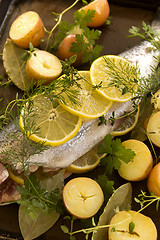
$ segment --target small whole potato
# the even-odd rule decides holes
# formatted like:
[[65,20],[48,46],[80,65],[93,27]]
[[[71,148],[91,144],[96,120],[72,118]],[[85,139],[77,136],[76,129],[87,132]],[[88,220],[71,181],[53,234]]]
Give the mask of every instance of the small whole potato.
[[44,26],[42,21],[40,17],[36,12],[32,11],[29,11],[24,13],[17,18],[15,20],[12,24],[10,28],[9,35],[12,41],[18,46],[26,49],[29,48],[29,45],[31,42],[34,47],[38,47],[40,45],[41,41],[41,39],[44,39],[45,33]]

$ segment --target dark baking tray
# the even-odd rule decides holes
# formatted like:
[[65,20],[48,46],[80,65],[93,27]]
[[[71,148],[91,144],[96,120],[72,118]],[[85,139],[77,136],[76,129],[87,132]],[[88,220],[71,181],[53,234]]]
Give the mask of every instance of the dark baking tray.
[[[140,27],[143,20],[150,25],[156,13],[156,9],[158,5],[155,4],[152,8],[144,7],[136,4],[132,5],[124,1],[114,1],[110,0],[110,6],[111,26],[107,27],[101,27],[102,35],[98,42],[104,47],[103,50],[102,55],[107,54],[119,54],[128,48],[132,47],[140,42],[140,39],[134,38],[127,38],[128,34],[128,30],[132,25]],[[0,45],[1,53],[11,25],[11,24],[16,17],[27,10],[33,10],[39,13],[47,29],[51,29],[54,24],[55,24],[53,12],[60,12],[70,5],[73,1],[70,0],[66,1],[61,0],[57,1],[53,0],[26,0],[28,1],[21,0],[17,1],[13,0],[12,1],[2,0],[0,3],[0,19],[1,29],[0,27],[1,34]],[[15,239],[22,239],[18,223],[18,205],[15,204],[0,207],[0,235],[1,235]],[[57,223],[48,231],[37,239],[46,240],[65,240],[69,239],[67,235],[63,234],[60,228],[61,224],[63,224],[63,217],[61,217]],[[17,92],[22,93],[14,85],[6,88],[0,89],[0,98],[5,98],[1,103],[0,108],[5,106],[7,101],[15,98]],[[156,224],[160,237],[160,232],[159,213],[155,211],[155,206],[152,206],[144,211],[144,213],[152,218]],[[134,197],[139,194],[141,189],[146,191],[146,180],[138,183],[132,183]],[[71,21],[73,16],[73,12],[82,5],[78,4],[72,10],[66,13],[64,19]],[[115,187],[125,182],[115,174],[113,177],[115,181]],[[101,169],[99,168],[87,175],[93,177],[95,177]],[[5,74],[2,61],[1,60],[0,75],[6,78]],[[135,204],[133,200],[133,209],[139,209],[139,205]],[[82,235],[77,238],[82,240],[86,238]],[[123,3],[118,5],[116,2]],[[87,64],[84,68],[88,68]]]

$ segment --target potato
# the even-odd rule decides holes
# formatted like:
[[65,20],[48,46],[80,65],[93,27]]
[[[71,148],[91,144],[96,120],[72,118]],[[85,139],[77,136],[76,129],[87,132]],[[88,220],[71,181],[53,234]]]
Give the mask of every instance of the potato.
[[152,142],[154,144],[158,147],[160,147],[160,111],[156,112],[153,112],[148,121],[146,129],[147,133],[149,138]]
[[149,192],[154,194],[156,196],[160,196],[160,162],[157,164],[156,164],[150,173],[149,177],[148,178],[147,185]]
[[[151,218],[140,213],[132,210],[128,211],[121,211],[114,215],[112,219],[111,218],[110,226],[108,232],[109,240],[157,240],[157,230],[155,225],[151,219]],[[129,225],[132,221],[135,225],[133,232],[129,232]]]
[[84,177],[78,177],[71,180],[64,186],[63,193],[63,201],[66,208],[69,213],[78,218],[83,219],[89,218],[95,215],[96,213],[100,208],[104,200],[104,197],[103,192],[100,186],[96,181],[91,179],[92,178]]
[[61,73],[62,71],[62,66],[60,60],[54,55],[46,51],[42,50],[37,50],[33,52],[31,58],[28,59],[26,65],[26,74],[29,80],[36,84],[41,81],[41,83],[46,84],[50,83],[53,80],[57,79]]
[[129,181],[139,181],[144,179],[148,176],[152,169],[153,165],[153,159],[150,151],[148,147],[142,142],[138,140],[134,139],[130,139],[125,141],[121,144],[124,146],[128,149],[130,149],[135,152],[135,156],[129,163],[125,163],[125,162],[121,160],[121,165],[118,171],[121,177]]
[[9,35],[13,42],[20,47],[27,49],[29,46],[30,42],[32,43],[34,47],[38,47],[40,45],[41,41],[41,39],[44,39],[45,33],[44,26],[42,21],[40,17],[36,12],[32,11],[29,11],[24,13],[17,18],[15,20],[12,24],[9,33]]

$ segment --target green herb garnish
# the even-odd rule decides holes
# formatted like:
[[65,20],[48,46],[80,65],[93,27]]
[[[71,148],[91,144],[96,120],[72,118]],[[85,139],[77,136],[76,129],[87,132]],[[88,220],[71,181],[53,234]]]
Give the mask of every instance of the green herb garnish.
[[101,164],[105,166],[105,173],[108,174],[112,174],[113,170],[114,169],[118,170],[120,167],[120,160],[125,162],[126,163],[127,163],[134,158],[135,154],[131,149],[127,149],[121,144],[121,140],[118,138],[114,140],[111,135],[107,135],[104,139],[104,144],[100,144],[98,152],[101,154],[108,154],[103,158],[101,160]]

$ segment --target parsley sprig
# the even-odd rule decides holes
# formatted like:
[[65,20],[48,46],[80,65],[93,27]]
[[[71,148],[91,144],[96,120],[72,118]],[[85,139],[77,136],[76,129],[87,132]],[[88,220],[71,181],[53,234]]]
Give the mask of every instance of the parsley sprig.
[[139,37],[144,40],[149,41],[159,52],[160,50],[160,38],[158,36],[160,35],[149,25],[147,25],[143,20],[142,25],[142,29],[134,26],[133,25],[131,29],[129,29],[129,33],[131,33],[131,35],[127,37]]
[[114,140],[111,135],[107,135],[104,139],[104,144],[101,144],[99,147],[99,151],[98,149],[99,154],[108,154],[103,158],[101,160],[101,164],[105,166],[105,173],[110,175],[111,173],[112,175],[113,169],[119,170],[121,164],[120,160],[125,162],[126,163],[127,163],[134,158],[135,154],[131,149],[126,149],[125,146],[123,146],[120,139],[118,138]]
[[94,18],[95,10],[89,10],[86,12],[83,10],[80,11],[75,11],[74,13],[73,22],[75,23],[68,23],[67,21],[63,21],[59,22],[58,29],[58,34],[53,37],[51,46],[49,47],[49,51],[56,51],[58,48],[60,44],[65,37],[70,34],[75,34],[76,38],[76,42],[73,42],[71,48],[70,47],[70,52],[77,53],[83,52],[83,54],[82,63],[89,62],[87,61],[91,62],[99,56],[103,48],[102,46],[97,44],[95,46],[96,40],[98,40],[101,34],[101,31],[88,28],[87,23],[92,21],[93,16]]

